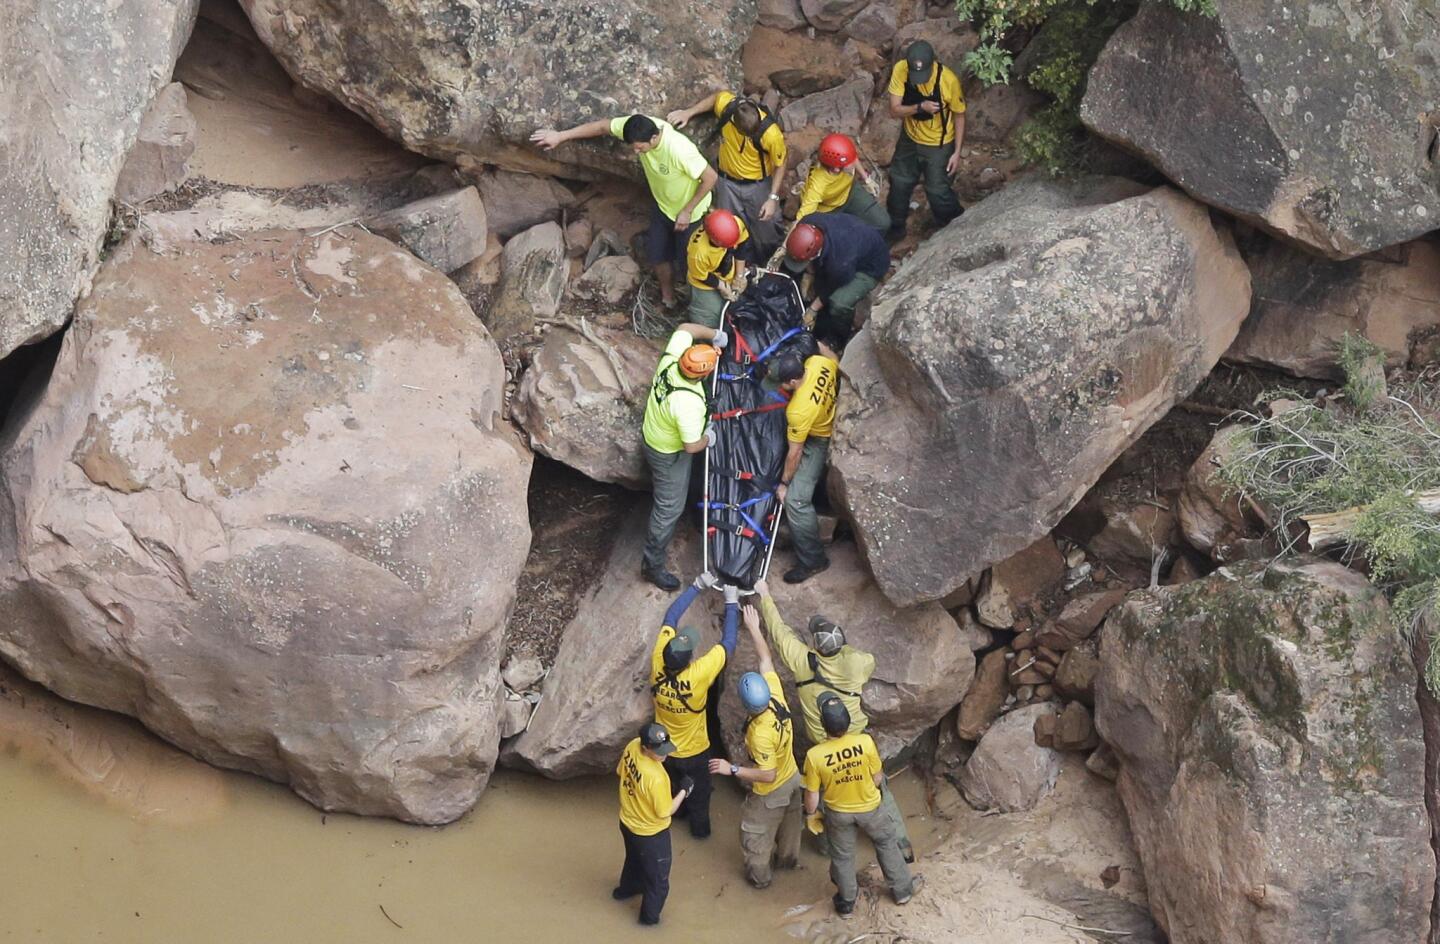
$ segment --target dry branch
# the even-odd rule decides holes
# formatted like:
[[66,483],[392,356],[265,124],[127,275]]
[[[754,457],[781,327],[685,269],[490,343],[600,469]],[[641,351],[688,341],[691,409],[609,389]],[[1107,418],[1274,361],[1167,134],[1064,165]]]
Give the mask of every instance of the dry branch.
[[[1347,542],[1365,509],[1363,505],[1339,511],[1301,516],[1301,519],[1308,528],[1308,543],[1311,550],[1320,550]],[[1415,494],[1416,505],[1424,512],[1431,515],[1440,515],[1440,489],[1433,489]]]

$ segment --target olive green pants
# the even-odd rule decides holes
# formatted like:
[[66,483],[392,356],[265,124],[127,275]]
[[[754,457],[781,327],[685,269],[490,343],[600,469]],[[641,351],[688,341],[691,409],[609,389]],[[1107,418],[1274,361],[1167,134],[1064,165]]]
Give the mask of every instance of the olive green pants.
[[712,328],[719,328],[725,304],[725,300],[718,290],[698,288],[691,284],[690,289],[690,301],[687,318],[692,322]]
[[848,341],[854,330],[855,309],[879,284],[874,277],[864,273],[857,273],[849,283],[834,290],[825,299],[825,307],[815,323],[815,333],[818,337],[836,339],[842,344]]
[[890,186],[887,204],[892,227],[898,230],[904,227],[910,211],[910,199],[916,186],[923,178],[924,188],[936,225],[942,227],[961,214],[962,209],[951,187],[951,182],[946,165],[955,148],[954,142],[939,146],[918,145],[902,129],[889,170]]
[[912,877],[899,845],[891,818],[880,808],[865,813],[844,813],[826,809],[825,814],[825,833],[831,861],[830,874],[841,899],[853,903],[859,894],[856,874],[856,851],[858,832],[863,830],[873,843],[881,869],[893,895],[897,898],[907,897],[912,892]]
[[742,806],[740,825],[740,838],[747,879],[753,886],[762,888],[769,885],[773,877],[773,868],[791,869],[797,866],[803,825],[803,802],[800,776],[797,772],[785,783],[766,795],[748,794]]
[[805,442],[798,468],[787,490],[785,501],[785,516],[789,526],[797,564],[807,569],[817,569],[825,563],[826,556],[819,532],[819,523],[813,500],[815,493],[824,474],[830,441],[828,437],[811,436]]
[[852,185],[846,201],[838,210],[854,217],[883,232],[889,228],[891,218],[887,211],[864,186],[862,182],[857,179]]

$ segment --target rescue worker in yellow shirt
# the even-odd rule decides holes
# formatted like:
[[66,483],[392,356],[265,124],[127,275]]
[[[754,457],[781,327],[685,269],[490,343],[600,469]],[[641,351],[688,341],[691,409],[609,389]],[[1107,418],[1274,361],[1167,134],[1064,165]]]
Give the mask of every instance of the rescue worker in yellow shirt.
[[710,575],[702,575],[670,605],[651,655],[651,686],[656,718],[670,733],[676,748],[664,761],[673,782],[694,784],[685,802],[677,810],[677,815],[689,818],[691,835],[702,840],[711,834],[710,801],[712,784],[709,765],[710,739],[707,714],[712,688],[734,652],[738,633],[738,591],[732,586],[725,587],[725,616],[721,642],[697,657],[701,634],[693,627],[675,628],[703,587],[714,584]]
[[671,818],[694,786],[682,783],[673,796],[670,779],[663,765],[663,759],[674,751],[675,746],[662,724],[650,723],[625,747],[617,767],[619,782],[620,827],[626,855],[619,882],[612,892],[614,900],[626,900],[638,894],[643,895],[639,920],[644,925],[657,925],[668,893],[672,851],[669,830]]
[[[812,213],[841,212],[854,216],[883,233],[890,227],[890,215],[877,201],[878,184],[865,168],[852,139],[843,134],[831,133],[821,140],[817,153],[817,158],[805,181],[796,220],[801,221]],[[853,185],[858,175],[864,185],[858,188]]]
[[[807,645],[796,631],[785,623],[769,590],[767,581],[759,580],[754,585],[771,646],[796,681],[805,733],[810,744],[817,744],[826,738],[818,703],[828,693],[841,698],[851,722],[850,734],[866,732],[869,720],[862,705],[861,691],[875,671],[875,659],[873,655],[848,644],[843,628],[821,615],[811,616],[808,628],[814,646]],[[913,862],[913,850],[903,815],[886,784],[881,789],[882,809],[892,822],[903,856]]]
[[794,755],[793,721],[767,646],[761,633],[759,613],[750,605],[742,609],[743,622],[757,652],[760,672],[747,672],[739,679],[738,694],[748,716],[743,739],[754,766],[739,766],[722,757],[710,760],[711,774],[733,776],[751,787],[741,810],[740,839],[748,882],[758,890],[770,886],[773,875],[772,868],[794,869],[798,862],[802,827],[800,778]]
[[858,888],[855,863],[857,832],[862,830],[871,838],[879,864],[896,903],[902,905],[913,897],[914,882],[899,845],[892,820],[881,810],[881,786],[885,780],[879,751],[869,734],[852,733],[849,712],[839,696],[828,692],[821,696],[819,710],[826,739],[809,749],[805,758],[803,780],[805,812],[809,817],[818,811],[823,798],[824,834],[829,848],[831,879],[838,889],[833,899],[837,914],[845,918],[853,914]]
[[923,176],[924,188],[936,225],[943,227],[963,212],[950,182],[957,168],[964,135],[966,105],[958,75],[935,60],[934,49],[922,39],[908,46],[904,59],[894,65],[888,89],[891,116],[905,119],[889,169],[890,189],[887,202],[891,225],[887,237],[893,241],[904,237],[912,192]]
[[750,235],[743,221],[728,210],[714,208],[705,217],[703,226],[691,236],[687,250],[687,273],[691,294],[688,316],[691,322],[711,328],[719,328],[725,303],[736,298],[744,292],[747,282],[746,264]]
[[803,360],[796,354],[786,354],[777,359],[774,368],[780,391],[789,397],[786,412],[788,450],[775,496],[784,503],[797,565],[784,574],[785,583],[798,584],[827,569],[830,563],[820,539],[818,516],[814,504],[814,494],[824,476],[835,416],[840,374],[837,353],[820,341],[817,353]]
[[721,89],[704,98],[689,108],[669,112],[666,120],[676,128],[683,128],[698,115],[711,110],[717,120],[716,134],[720,141],[717,159],[720,181],[715,190],[715,204],[738,215],[752,232],[756,247],[755,260],[766,259],[782,241],[781,190],[786,169],[787,147],[782,129],[777,120],[763,105]]

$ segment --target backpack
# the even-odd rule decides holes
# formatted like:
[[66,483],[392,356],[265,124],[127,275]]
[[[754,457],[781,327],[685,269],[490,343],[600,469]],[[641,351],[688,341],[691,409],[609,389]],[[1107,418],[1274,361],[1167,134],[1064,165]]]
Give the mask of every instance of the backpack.
[[947,110],[942,99],[941,90],[946,67],[936,61],[936,76],[932,91],[928,94],[920,92],[918,85],[911,81],[908,75],[905,85],[901,104],[905,106],[917,105],[929,100],[940,106],[940,111],[933,116],[920,111],[912,119],[918,121],[928,121],[935,117],[940,119],[942,139],[948,122]]
[[747,136],[742,134],[741,150],[743,154],[743,140],[749,140],[756,150],[762,169],[761,179],[768,178],[774,169],[769,166],[767,153],[762,144],[762,139],[769,129],[777,124],[776,118],[763,105],[737,96],[722,111],[714,131],[710,136],[707,143],[719,137],[725,127],[733,123],[738,105],[743,101],[751,101],[760,113],[761,118],[759,126],[754,135]]

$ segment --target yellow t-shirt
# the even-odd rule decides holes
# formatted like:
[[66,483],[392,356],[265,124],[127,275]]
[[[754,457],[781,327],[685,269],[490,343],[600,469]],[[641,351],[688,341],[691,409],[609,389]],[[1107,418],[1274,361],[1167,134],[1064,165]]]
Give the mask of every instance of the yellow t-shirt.
[[[651,117],[661,132],[657,146],[642,154],[637,155],[653,197],[664,214],[673,221],[694,196],[700,185],[700,179],[709,165],[697,146],[687,137],[664,121]],[[698,203],[691,214],[692,221],[701,219],[710,206],[712,195],[707,193]],[[623,140],[624,125],[630,116],[614,118],[609,126],[612,136]]]
[[792,396],[786,408],[787,438],[790,443],[804,443],[810,436],[827,437],[832,436],[839,380],[839,366],[834,359],[817,354],[806,359],[801,383]]
[[860,813],[872,811],[880,805],[881,796],[873,777],[882,771],[882,762],[873,739],[867,734],[848,734],[819,743],[807,752],[803,780],[804,789],[821,793],[826,808],[837,812]]
[[672,335],[658,364],[647,399],[642,428],[644,440],[652,449],[665,454],[679,453],[686,443],[697,442],[704,434],[709,407],[702,382],[684,377],[678,366],[679,357],[696,342],[689,332],[677,330]]
[[[775,780],[769,783],[755,782],[750,785],[754,794],[763,796],[773,792],[792,778],[797,772],[793,742],[793,721],[788,717],[782,721],[772,707],[749,719],[745,731],[745,741],[748,752],[760,770],[776,770]],[[773,671],[762,675],[770,687],[772,699],[787,708],[779,676]]]
[[832,212],[840,209],[848,200],[855,176],[850,168],[834,171],[826,168],[817,161],[812,167],[806,179],[802,192],[800,207],[795,218],[800,221],[813,212]]
[[687,249],[687,275],[689,284],[694,288],[715,289],[719,281],[733,282],[738,250],[749,238],[749,233],[744,221],[738,218],[740,239],[735,250],[714,245],[703,226],[697,228],[690,238]]
[[[782,130],[778,121],[771,124],[760,137],[760,143],[765,152],[764,166],[752,140],[741,132],[732,121],[725,124],[721,132],[718,159],[719,169],[724,173],[739,180],[751,181],[767,179],[773,174],[776,168],[784,165],[787,155],[787,148]],[[719,118],[736,97],[734,93],[726,91],[718,93],[713,111],[715,117]]]
[[636,737],[624,749],[616,770],[620,780],[619,795],[621,822],[633,833],[644,836],[654,835],[668,828],[671,821],[672,794],[669,777],[662,763],[645,755],[640,744],[640,738]]
[[656,720],[667,729],[675,746],[674,758],[687,758],[705,751],[710,745],[705,711],[709,690],[726,663],[725,649],[717,644],[706,653],[693,659],[690,665],[670,678],[664,665],[663,652],[666,643],[677,634],[674,627],[664,626],[659,634],[652,653],[651,678],[654,694]]
[[[955,132],[954,115],[963,113],[966,109],[963,91],[957,75],[946,67],[941,80],[940,95],[945,120],[942,129],[941,114],[933,115],[927,120],[915,117],[906,117],[903,122],[904,131],[915,143],[928,146],[937,146],[954,140]],[[903,96],[909,75],[908,61],[902,59],[893,68],[888,90],[889,94]],[[926,82],[917,85],[918,91],[925,95],[933,94],[935,87],[935,70],[942,68],[937,62],[932,67],[932,73]]]

